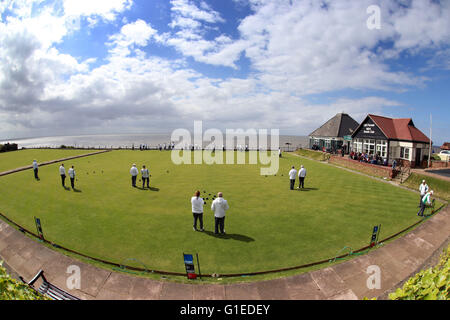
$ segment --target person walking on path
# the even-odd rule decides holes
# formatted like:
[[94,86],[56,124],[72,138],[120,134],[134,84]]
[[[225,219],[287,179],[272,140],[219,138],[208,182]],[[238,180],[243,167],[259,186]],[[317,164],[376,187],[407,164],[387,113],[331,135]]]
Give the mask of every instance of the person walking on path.
[[65,181],[66,175],[66,171],[64,167],[64,164],[61,164],[60,168],[59,166],[59,171],[61,178],[62,185],[65,189]]
[[304,188],[304,183],[306,176],[306,170],[303,165],[302,165],[298,175],[299,177],[299,185],[298,189],[303,188]]
[[142,170],[141,168],[142,180],[142,187],[144,190],[145,186],[145,182],[147,182],[147,188],[151,188],[149,186],[149,175],[150,177],[149,171],[144,164]]
[[224,226],[226,210],[228,210],[229,206],[227,200],[223,199],[223,195],[221,191],[218,194],[218,198],[213,201],[211,206],[211,210],[214,211],[215,219],[215,232],[216,236],[220,231],[220,234],[224,235],[225,233],[225,228]]
[[421,202],[421,206],[419,211],[417,215],[423,217],[424,215],[424,211],[425,211],[427,204],[429,207],[432,203],[431,197],[434,193],[434,191],[432,189],[430,192],[426,193],[426,195],[422,198]]
[[139,173],[138,168],[137,170],[136,164],[133,164],[131,170],[130,168],[130,172],[132,180],[132,187],[136,187],[136,180]]
[[74,166],[73,166],[68,170],[68,174],[70,178],[71,184],[72,189],[75,189],[75,173]]
[[296,171],[295,166],[292,166],[292,168],[289,172],[290,184],[290,190],[294,190],[297,173],[297,169]]
[[36,160],[33,160],[33,165],[32,163],[34,174],[34,176],[36,180],[39,180],[38,173],[38,164]]
[[423,198],[429,190],[429,189],[428,185],[427,185],[425,180],[423,180],[419,187],[420,195],[420,197],[419,208]]
[[200,197],[200,191],[196,191],[194,195],[191,199],[192,210],[193,216],[193,229],[194,231],[198,231],[197,226],[197,222],[199,219],[200,223],[200,231],[204,232],[203,223],[203,207],[205,202],[204,202],[203,198]]

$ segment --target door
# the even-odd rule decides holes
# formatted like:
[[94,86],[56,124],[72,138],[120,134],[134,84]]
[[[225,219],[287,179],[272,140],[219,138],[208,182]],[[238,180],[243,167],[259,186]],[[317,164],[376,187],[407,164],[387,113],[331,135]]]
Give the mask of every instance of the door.
[[421,165],[421,161],[422,149],[417,148],[416,151],[416,159],[415,161],[416,167],[420,167]]

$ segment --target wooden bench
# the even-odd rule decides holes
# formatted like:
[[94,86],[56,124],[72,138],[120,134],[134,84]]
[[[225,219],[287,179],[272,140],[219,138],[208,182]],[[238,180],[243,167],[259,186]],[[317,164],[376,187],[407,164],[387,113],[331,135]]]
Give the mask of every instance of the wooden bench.
[[68,293],[47,281],[44,275],[44,271],[40,270],[36,275],[30,282],[26,282],[21,276],[20,278],[21,280],[35,290],[36,290],[33,285],[41,277],[43,282],[37,290],[40,293],[54,300],[80,300],[80,299]]

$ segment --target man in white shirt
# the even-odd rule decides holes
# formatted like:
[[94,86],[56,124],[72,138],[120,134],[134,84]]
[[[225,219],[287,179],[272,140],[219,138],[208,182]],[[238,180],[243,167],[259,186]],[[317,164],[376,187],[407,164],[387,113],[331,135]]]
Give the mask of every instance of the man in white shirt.
[[72,189],[75,189],[74,183],[75,181],[75,173],[74,166],[73,166],[68,170],[68,174],[69,176],[71,181],[71,185]]
[[132,179],[132,187],[136,187],[136,180],[139,173],[138,168],[137,170],[136,164],[133,164],[132,169],[131,167],[130,172]]
[[38,173],[38,164],[36,160],[33,160],[33,165],[34,175],[36,180],[39,180]]
[[302,165],[298,175],[299,177],[299,185],[298,189],[303,188],[304,188],[304,181],[306,177],[306,170],[303,165]]
[[62,185],[65,189],[65,184],[66,172],[64,167],[64,163],[63,165],[62,163],[59,169],[60,176],[61,176]]
[[203,198],[200,197],[200,191],[196,191],[194,195],[191,199],[193,218],[194,216],[193,229],[194,231],[198,231],[197,226],[197,222],[199,219],[200,223],[200,231],[204,232],[203,225],[203,207],[205,202],[204,202]]
[[425,180],[423,180],[419,187],[420,195],[420,199],[419,208],[422,201],[422,199],[429,190],[429,189],[428,185],[427,185]]
[[149,186],[149,171],[144,164],[142,170],[141,168],[142,180],[142,187],[144,190],[145,186],[145,182],[147,182],[147,188],[151,188]]
[[225,233],[224,223],[225,219],[225,214],[229,207],[227,200],[223,199],[223,195],[221,191],[218,194],[218,198],[213,201],[211,206],[211,210],[214,211],[215,219],[215,235],[219,234],[219,230],[222,235],[226,234]]
[[290,190],[294,190],[295,183],[297,175],[297,169],[296,171],[295,166],[292,166],[292,168],[289,172],[290,184]]

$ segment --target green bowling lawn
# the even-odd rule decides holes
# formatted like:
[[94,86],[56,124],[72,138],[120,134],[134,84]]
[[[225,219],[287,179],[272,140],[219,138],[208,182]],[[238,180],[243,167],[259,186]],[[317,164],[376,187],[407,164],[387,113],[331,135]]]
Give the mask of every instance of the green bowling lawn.
[[25,149],[20,151],[0,153],[0,172],[2,172],[14,169],[21,167],[28,166],[32,165],[33,160],[36,160],[39,164],[47,161],[71,157],[73,156],[95,152],[95,150],[86,150],[64,149]]
[[[41,218],[45,237],[52,242],[90,256],[113,262],[139,266],[143,263],[150,269],[178,272],[184,272],[182,253],[199,253],[203,273],[247,273],[295,266],[333,257],[345,246],[357,249],[368,245],[373,226],[381,224],[381,239],[389,236],[418,221],[418,197],[415,193],[325,164],[285,154],[280,160],[280,170],[276,176],[260,176],[260,165],[173,165],[169,151],[115,151],[65,162],[66,168],[74,164],[77,173],[76,192],[61,187],[57,164],[40,167],[40,181],[34,181],[31,170],[0,178],[0,212],[29,230],[35,230],[34,216]],[[210,208],[212,194],[222,191],[230,206],[225,222],[226,236],[214,237],[214,218]],[[190,198],[196,190],[201,190],[203,198],[208,198],[204,216],[205,232],[193,232]],[[136,163],[139,169],[145,164],[151,169],[150,190],[132,188],[129,172],[132,163]],[[289,190],[288,171],[293,164],[298,168],[302,164],[307,168],[306,191]],[[40,158],[60,157],[49,150],[47,154],[40,154]],[[23,152],[8,154],[17,156],[17,164],[22,160]]]

